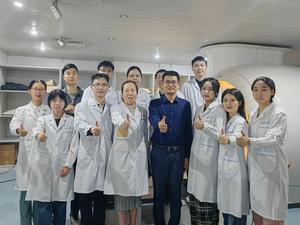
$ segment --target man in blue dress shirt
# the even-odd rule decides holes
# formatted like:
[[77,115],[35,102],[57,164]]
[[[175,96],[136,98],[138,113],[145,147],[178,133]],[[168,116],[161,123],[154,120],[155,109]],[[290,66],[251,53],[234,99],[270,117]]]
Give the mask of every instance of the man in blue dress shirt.
[[189,102],[176,96],[179,86],[180,77],[176,71],[166,71],[163,75],[162,79],[164,91],[165,94],[158,99],[155,99],[150,102],[149,111],[149,119],[154,131],[151,139],[153,147],[151,153],[151,164],[154,189],[154,199],[153,214],[155,225],[165,225],[164,214],[164,205],[167,192],[170,203],[170,219],[167,225],[178,225],[180,221],[181,207],[181,186],[184,169],[187,169],[190,150],[192,142],[192,130],[191,107]]

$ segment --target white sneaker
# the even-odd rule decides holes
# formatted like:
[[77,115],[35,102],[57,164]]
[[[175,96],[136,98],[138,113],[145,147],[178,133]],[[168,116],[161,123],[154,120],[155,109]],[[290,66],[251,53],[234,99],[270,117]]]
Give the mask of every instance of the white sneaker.
[[73,216],[71,215],[70,214],[70,219],[71,225],[80,225],[80,220],[75,220]]

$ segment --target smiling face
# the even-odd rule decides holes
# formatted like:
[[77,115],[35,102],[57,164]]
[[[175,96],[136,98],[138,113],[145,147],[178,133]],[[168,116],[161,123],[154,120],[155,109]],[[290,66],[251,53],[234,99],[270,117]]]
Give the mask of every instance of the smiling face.
[[65,106],[65,103],[63,99],[59,98],[59,96],[56,96],[55,98],[50,101],[50,107],[54,114],[62,114]]
[[203,99],[205,102],[206,103],[210,103],[214,101],[214,99],[216,96],[213,89],[212,84],[210,81],[206,81],[203,85],[201,89],[201,95]]
[[109,84],[105,78],[98,78],[94,80],[92,84],[92,90],[96,98],[104,98],[107,93],[109,88]]
[[140,72],[138,71],[140,70],[134,69],[132,70],[128,73],[128,75],[127,80],[132,81],[136,83],[138,87],[140,87],[142,80],[142,76]]
[[234,95],[227,93],[229,94],[226,94],[223,98],[223,102],[222,102],[224,109],[230,116],[231,117],[237,113],[238,113],[238,111],[240,104]]
[[113,78],[114,71],[113,68],[109,67],[107,67],[101,66],[98,70],[99,73],[103,73],[108,75],[109,77],[110,82]]
[[274,94],[274,90],[273,90],[265,83],[261,80],[260,80],[256,82],[253,87],[252,93],[255,100],[259,105],[267,105],[271,103],[271,98]]
[[167,95],[171,95],[176,94],[179,88],[179,82],[177,77],[176,76],[172,76],[166,75],[165,77],[164,75],[163,84],[163,89],[165,94]]
[[79,78],[79,76],[77,70],[74,68],[69,68],[71,69],[67,69],[64,73],[64,77],[63,75],[64,80],[68,86],[72,86],[77,85]]
[[43,83],[37,82],[39,83],[34,83],[29,91],[29,93],[31,97],[33,102],[37,103],[41,103],[44,97],[46,92],[45,85]]
[[128,105],[131,105],[136,103],[137,93],[138,95],[136,87],[133,83],[130,82],[125,84],[124,83],[122,95],[124,103]]
[[157,77],[155,79],[157,85],[162,91],[163,87],[162,76],[164,72],[159,72],[158,74],[157,72]]
[[203,61],[196,61],[192,66],[192,70],[195,75],[195,76],[197,80],[202,80],[203,78],[207,73],[207,66],[205,62]]

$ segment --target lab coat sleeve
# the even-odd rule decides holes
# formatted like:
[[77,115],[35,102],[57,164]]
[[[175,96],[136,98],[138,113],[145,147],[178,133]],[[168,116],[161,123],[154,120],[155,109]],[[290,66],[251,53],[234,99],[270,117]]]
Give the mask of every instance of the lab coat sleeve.
[[275,118],[270,127],[267,131],[265,135],[266,136],[255,138],[249,138],[250,144],[253,148],[259,147],[258,148],[270,147],[275,146],[282,143],[284,140],[287,133],[287,118],[285,113],[281,112],[282,113],[276,114],[274,115],[274,119]]
[[18,107],[20,108],[17,108],[13,117],[9,125],[10,131],[11,134],[14,135],[18,136],[17,132],[15,131],[24,123],[23,119],[24,121],[24,114],[23,116],[24,111],[23,107]]
[[214,125],[208,124],[208,123],[204,121],[204,126],[202,130],[205,133],[215,138],[215,139],[219,139],[218,138],[220,134],[221,129],[223,129],[225,128],[226,118],[226,114],[222,108],[220,107],[219,107],[215,117],[215,120]]
[[184,83],[181,87],[181,89],[180,90],[183,95],[185,99],[188,99],[189,95],[190,94],[188,94],[191,87],[189,87],[188,83]]
[[[45,116],[40,116],[37,121],[34,128],[32,129],[32,133],[34,137],[36,137],[38,133],[42,132],[46,127],[45,124]],[[46,134],[47,136],[47,133]]]
[[236,144],[236,139],[237,137],[241,137],[241,131],[242,131],[246,134],[244,135],[248,135],[248,125],[246,121],[238,121],[235,126],[234,129],[233,133],[229,134],[228,136],[230,143],[228,144],[233,145],[236,147],[240,147]]
[[90,124],[88,120],[86,118],[84,111],[84,107],[87,107],[87,105],[83,102],[80,103],[75,106],[74,116],[75,114],[74,122],[74,126],[77,131],[83,135],[85,135],[86,136],[89,129],[93,127],[96,124]]
[[65,164],[65,166],[71,168],[75,161],[77,157],[78,152],[79,140],[79,136],[78,132],[74,129],[73,128],[72,139],[70,145],[70,147]]
[[82,97],[81,102],[85,102],[94,95],[92,91],[91,86],[90,86],[86,88],[83,93]]
[[155,130],[159,129],[158,126],[159,121],[161,120],[160,116],[159,107],[157,103],[156,104],[157,100],[155,99],[150,102],[149,109],[149,120],[151,125],[154,129]]
[[122,111],[119,105],[113,105],[110,109],[111,113],[112,123],[113,123],[115,127],[116,126],[120,127],[122,125],[126,118],[124,118],[123,114],[122,116]]

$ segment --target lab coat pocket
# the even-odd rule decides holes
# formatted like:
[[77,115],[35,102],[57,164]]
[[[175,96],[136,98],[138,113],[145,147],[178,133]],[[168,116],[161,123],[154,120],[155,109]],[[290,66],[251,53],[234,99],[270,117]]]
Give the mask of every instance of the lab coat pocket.
[[270,122],[268,121],[263,121],[259,124],[259,128],[270,128]]
[[224,156],[223,161],[223,166],[225,177],[229,178],[234,177],[239,174],[240,168],[239,163],[238,159],[237,159],[233,157]]
[[263,172],[271,172],[275,169],[276,159],[276,154],[275,152],[271,152],[264,149],[257,149],[257,162]]
[[211,159],[214,151],[214,146],[212,145],[205,144],[201,143],[199,147],[199,151],[198,156],[199,154],[200,159],[209,160]]
[[48,153],[46,152],[38,152],[36,156],[36,160],[39,166],[40,165],[44,165],[49,166],[50,164],[49,165],[50,161],[50,157]]

